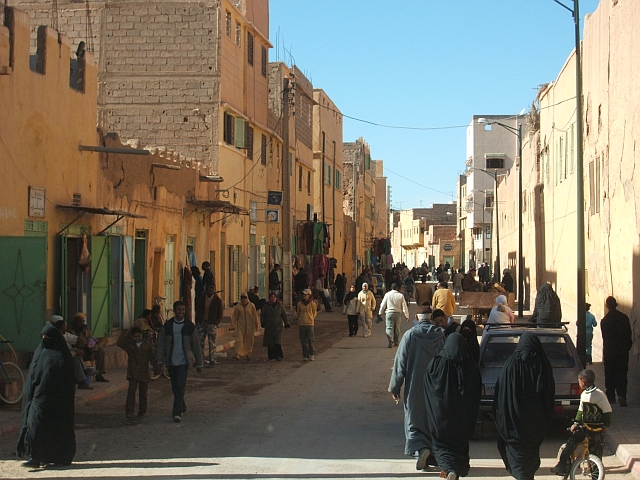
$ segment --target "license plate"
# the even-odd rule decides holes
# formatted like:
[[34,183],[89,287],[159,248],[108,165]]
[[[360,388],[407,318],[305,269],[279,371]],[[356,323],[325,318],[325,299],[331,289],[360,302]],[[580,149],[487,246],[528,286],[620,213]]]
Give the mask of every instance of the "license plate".
[[495,384],[485,384],[485,395],[487,396],[494,395],[495,391]]
[[570,401],[568,400],[561,400],[561,405],[565,406],[569,406],[570,405]]

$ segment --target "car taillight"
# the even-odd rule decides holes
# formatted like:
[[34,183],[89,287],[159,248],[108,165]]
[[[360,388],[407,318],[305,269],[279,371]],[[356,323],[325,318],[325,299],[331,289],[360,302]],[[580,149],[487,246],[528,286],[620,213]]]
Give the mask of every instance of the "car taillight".
[[486,395],[485,386],[483,383],[482,386],[481,396],[485,396]]
[[572,383],[571,386],[571,395],[576,396],[580,396],[582,392],[580,387],[579,383]]

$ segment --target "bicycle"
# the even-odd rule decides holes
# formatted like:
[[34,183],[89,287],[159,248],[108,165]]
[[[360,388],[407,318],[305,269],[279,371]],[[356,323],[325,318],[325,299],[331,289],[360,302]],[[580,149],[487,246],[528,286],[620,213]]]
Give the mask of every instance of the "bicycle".
[[[569,476],[571,480],[603,480],[605,476],[605,470],[601,458],[603,448],[605,443],[604,428],[600,427],[594,428],[582,423],[578,428],[584,429],[585,437],[577,446],[571,456],[571,466],[568,474],[560,475],[564,480],[566,480]],[[558,459],[566,446],[566,443],[559,448]]]
[[8,404],[15,404],[21,400],[24,392],[25,378],[21,370],[17,364],[17,354],[10,345],[11,341],[6,339],[0,335],[0,342],[8,345],[13,355],[15,362],[5,362],[0,359],[0,399]]

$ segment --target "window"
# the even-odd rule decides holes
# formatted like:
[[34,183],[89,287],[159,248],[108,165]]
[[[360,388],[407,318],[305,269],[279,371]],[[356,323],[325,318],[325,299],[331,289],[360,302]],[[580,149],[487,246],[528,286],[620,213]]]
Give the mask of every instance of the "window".
[[299,167],[298,178],[298,187],[299,191],[302,191],[303,181],[303,170],[301,164]]
[[239,22],[236,22],[235,27],[235,42],[238,47],[242,46],[241,45],[241,26]]
[[267,139],[266,135],[262,134],[261,137],[261,163],[262,165],[266,165],[267,147]]
[[235,125],[235,118],[231,115],[226,112],[224,114],[224,133],[223,135],[225,143],[232,145],[236,144],[235,143],[234,129]]
[[561,136],[559,139],[559,164],[560,168],[559,173],[561,183],[563,179],[566,178],[565,162],[564,151],[565,153],[564,142],[564,138]]
[[253,154],[253,143],[254,131],[252,127],[248,125],[246,127],[246,138],[245,143],[246,141],[247,157],[248,159],[253,160],[254,155]]
[[575,161],[575,124],[571,126],[571,136],[570,157],[570,173],[573,173],[574,169]]
[[239,117],[235,117],[235,147],[242,149],[246,148],[246,129],[247,125],[245,120]]
[[250,201],[250,207],[249,211],[250,221],[255,222],[257,222],[258,214],[258,206],[256,201]]
[[490,240],[491,238],[491,226],[486,226],[485,229],[485,236],[487,240]]
[[504,158],[487,158],[486,161],[486,169],[503,169],[504,167]]
[[311,193],[311,172],[308,171],[307,174],[307,194],[310,195]]
[[261,73],[263,77],[267,77],[267,62],[268,64],[267,55],[267,50],[265,46],[261,46]]
[[247,60],[249,65],[253,66],[254,62],[254,39],[253,35],[249,32],[247,32]]
[[339,190],[342,190],[342,172],[336,169],[335,172],[335,188]]
[[231,12],[227,11],[226,10],[226,15],[225,17],[226,21],[225,26],[226,34],[230,39],[231,35],[231,25],[232,21],[231,16]]
[[329,164],[327,167],[327,175],[326,180],[327,178],[327,183],[330,187],[332,184],[332,168]]

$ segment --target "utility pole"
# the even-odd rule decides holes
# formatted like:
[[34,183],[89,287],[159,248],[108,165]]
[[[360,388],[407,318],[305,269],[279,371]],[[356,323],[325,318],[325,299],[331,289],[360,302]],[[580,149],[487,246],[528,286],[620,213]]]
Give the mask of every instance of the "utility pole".
[[291,309],[292,305],[291,282],[292,284],[291,265],[291,227],[290,186],[290,163],[289,158],[290,154],[289,137],[289,95],[292,88],[289,81],[289,78],[285,77],[283,82],[282,105],[283,144],[282,157],[282,180],[283,196],[282,207],[283,263],[282,268],[283,304]]

